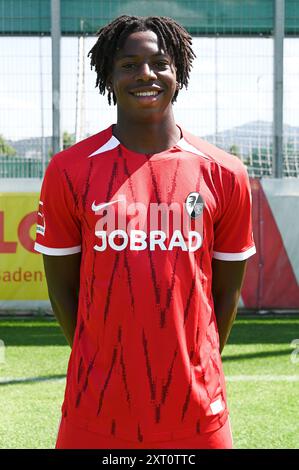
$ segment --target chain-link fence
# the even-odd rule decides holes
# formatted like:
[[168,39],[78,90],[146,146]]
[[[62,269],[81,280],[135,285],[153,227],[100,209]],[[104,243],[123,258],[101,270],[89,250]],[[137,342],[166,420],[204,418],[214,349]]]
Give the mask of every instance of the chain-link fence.
[[[91,70],[87,54],[95,41],[94,33],[99,27],[118,15],[126,13],[141,15],[171,15],[191,31],[196,57],[188,90],[182,90],[174,109],[177,122],[189,131],[210,141],[241,158],[247,166],[251,176],[272,176],[273,142],[273,22],[274,0],[231,1],[217,0],[135,1],[61,0],[62,37],[61,42],[61,126],[64,147],[106,127],[116,120],[116,107],[108,107],[107,98],[100,96],[95,87],[95,72]],[[50,0],[0,0],[2,19],[0,26],[0,64],[1,68],[0,87],[0,178],[23,177],[42,177],[45,166],[52,154],[52,94],[51,75]],[[299,94],[298,90],[299,68],[299,0],[286,0],[286,36],[284,40],[284,176],[299,176]]]

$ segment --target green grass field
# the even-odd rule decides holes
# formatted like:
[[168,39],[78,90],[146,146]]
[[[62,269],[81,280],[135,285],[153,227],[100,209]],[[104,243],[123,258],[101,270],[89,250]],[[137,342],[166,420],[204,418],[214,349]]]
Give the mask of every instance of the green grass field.
[[[229,342],[224,351],[223,360],[227,383],[228,398],[234,437],[234,447],[246,449],[277,448],[299,448],[299,353],[291,361],[291,355],[294,350],[291,346],[292,341],[299,338],[299,316],[271,317],[239,316],[233,327]],[[54,448],[64,391],[67,364],[70,351],[56,322],[48,317],[23,318],[0,318],[0,338],[5,344],[5,357],[3,357],[3,347],[0,347],[0,408],[1,412],[0,427],[0,448]]]

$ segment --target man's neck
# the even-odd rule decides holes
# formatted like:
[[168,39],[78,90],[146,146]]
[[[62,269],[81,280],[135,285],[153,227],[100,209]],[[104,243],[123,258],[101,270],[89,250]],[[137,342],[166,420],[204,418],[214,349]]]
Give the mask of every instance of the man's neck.
[[117,124],[113,128],[113,135],[126,147],[131,150],[139,153],[150,154],[159,153],[172,147],[181,139],[180,130],[176,125],[172,114],[169,118],[159,122],[144,122],[132,121],[126,118],[125,120],[118,116]]

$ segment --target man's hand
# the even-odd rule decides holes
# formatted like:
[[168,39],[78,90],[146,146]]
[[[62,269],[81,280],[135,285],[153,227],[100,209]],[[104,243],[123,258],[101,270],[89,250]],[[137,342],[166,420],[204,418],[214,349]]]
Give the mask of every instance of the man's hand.
[[222,261],[213,259],[212,264],[212,291],[220,341],[220,353],[223,350],[228,338],[237,313],[237,308],[243,282],[245,273],[246,261]]
[[78,302],[80,279],[80,273],[81,253],[63,256],[53,256],[43,255],[43,259],[48,288],[49,296],[53,311],[57,319],[70,346],[72,347],[77,319]]

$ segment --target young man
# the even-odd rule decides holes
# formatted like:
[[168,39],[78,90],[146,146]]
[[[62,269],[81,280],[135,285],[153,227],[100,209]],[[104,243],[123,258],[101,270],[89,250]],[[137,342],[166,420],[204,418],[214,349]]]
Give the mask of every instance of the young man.
[[92,66],[96,68],[98,89],[117,105],[117,124],[54,156],[49,164],[42,187],[35,249],[43,254],[50,300],[55,314],[71,347],[62,417],[56,448],[230,448],[232,444],[226,400],[225,384],[220,354],[227,340],[235,316],[247,258],[255,252],[251,226],[251,198],[247,173],[239,159],[184,131],[175,123],[172,105],[182,87],[187,85],[194,55],[189,34],[170,18],[121,16],[100,30],[97,41],[90,53]]

